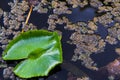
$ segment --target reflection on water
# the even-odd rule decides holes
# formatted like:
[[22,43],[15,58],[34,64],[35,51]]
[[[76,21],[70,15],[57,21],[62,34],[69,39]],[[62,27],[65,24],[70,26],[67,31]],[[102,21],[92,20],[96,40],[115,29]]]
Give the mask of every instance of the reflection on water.
[[104,40],[108,34],[107,28],[105,28],[102,24],[98,23],[97,26],[98,24],[98,29],[96,33],[97,34],[99,34]]
[[72,10],[72,14],[66,16],[70,19],[69,20],[73,22],[84,21],[86,22],[93,19],[94,18],[96,14],[95,13],[96,10],[95,9],[91,7],[87,7],[83,9],[80,9],[78,6],[77,8],[73,8]]

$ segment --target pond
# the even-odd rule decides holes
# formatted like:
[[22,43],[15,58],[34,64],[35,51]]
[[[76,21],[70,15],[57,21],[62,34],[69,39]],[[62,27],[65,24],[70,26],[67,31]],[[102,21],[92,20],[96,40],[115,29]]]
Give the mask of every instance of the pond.
[[[1,0],[0,7],[4,12],[9,12],[5,17],[5,13],[1,14],[0,23],[1,26],[4,26],[5,30],[9,32],[9,30],[14,31],[10,33],[10,35],[6,32],[5,36],[3,36],[2,32],[5,33],[5,31],[0,31],[0,35],[2,35],[0,42],[0,47],[1,45],[0,52],[0,65],[3,64],[4,66],[2,67],[0,66],[0,80],[119,80],[120,76],[119,72],[118,74],[113,73],[109,70],[113,69],[113,71],[115,66],[111,67],[109,64],[115,61],[119,61],[118,57],[119,59],[120,52],[115,50],[118,48],[119,50],[120,46],[120,41],[119,37],[120,29],[118,26],[120,26],[119,19],[120,19],[119,14],[120,11],[118,10],[119,6],[118,6],[120,3],[116,1],[116,2],[109,1],[105,0],[106,1],[92,0],[90,1],[82,0],[78,3],[77,4],[77,0],[69,0],[64,1],[60,0],[60,1],[56,0],[52,0],[44,2],[44,0],[38,0],[39,3],[37,3],[33,6],[39,8],[37,9],[34,8],[32,12],[27,26],[29,28],[22,28],[22,26],[28,13],[29,13],[29,8],[24,11],[20,13],[15,11],[14,13],[13,13],[9,11],[14,10],[14,9],[10,7],[16,1],[19,1],[13,5],[17,5],[14,7],[19,7],[18,10],[21,9],[21,3],[23,4],[21,0]],[[58,65],[51,71],[50,72],[48,76],[44,77],[38,77],[27,79],[21,79],[16,76],[11,72],[12,73],[5,73],[4,71],[11,67],[13,68],[19,61],[5,61],[1,59],[3,50],[4,49],[3,45],[7,46],[8,42],[4,44],[3,41],[7,38],[7,40],[11,40],[15,34],[19,33],[22,29],[26,30],[37,29],[43,29],[53,31],[57,31],[61,36],[62,34],[62,41],[61,39],[62,44],[63,58],[63,63]],[[4,22],[7,17],[9,22],[15,19],[18,23],[11,23],[4,24],[8,21]],[[16,16],[18,19],[18,14],[20,17],[20,21],[15,18]],[[10,77],[5,78],[5,75],[7,75]],[[110,11],[112,7],[113,10],[114,11]],[[10,6],[7,6],[9,2]],[[14,28],[18,28],[19,29],[14,29]],[[46,8],[48,9],[46,12]],[[14,26],[13,28],[10,26]],[[5,65],[7,64],[7,68]],[[9,76],[13,76],[12,78]],[[119,67],[120,65],[116,66]],[[118,71],[120,70],[119,68]]]

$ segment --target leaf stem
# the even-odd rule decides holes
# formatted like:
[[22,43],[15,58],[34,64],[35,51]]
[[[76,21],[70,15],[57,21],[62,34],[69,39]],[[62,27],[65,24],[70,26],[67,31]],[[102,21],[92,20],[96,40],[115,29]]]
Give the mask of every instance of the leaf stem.
[[30,8],[30,10],[26,19],[25,24],[27,24],[31,14],[33,7],[32,5]]
[[[33,6],[31,4],[29,12],[26,19],[24,26],[26,26],[28,23],[28,21],[32,12]],[[24,32],[24,29],[22,29],[22,32]]]

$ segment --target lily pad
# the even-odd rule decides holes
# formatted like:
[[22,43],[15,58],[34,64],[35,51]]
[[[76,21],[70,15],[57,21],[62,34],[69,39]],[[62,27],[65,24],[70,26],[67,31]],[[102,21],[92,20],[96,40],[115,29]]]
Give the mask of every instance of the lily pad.
[[14,73],[20,77],[23,78],[28,78],[40,76],[47,76],[51,69],[55,67],[58,64],[62,63],[63,60],[62,55],[61,41],[61,36],[59,36],[57,32],[51,32],[44,30],[32,30],[30,31],[29,31],[22,33],[17,37],[10,42],[7,47],[2,56],[4,60],[18,60],[23,59],[14,69]]

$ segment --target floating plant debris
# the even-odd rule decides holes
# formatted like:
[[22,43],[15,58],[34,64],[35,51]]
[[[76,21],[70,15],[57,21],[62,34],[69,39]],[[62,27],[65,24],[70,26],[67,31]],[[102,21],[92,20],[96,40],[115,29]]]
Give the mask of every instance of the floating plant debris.
[[37,0],[26,0],[31,6],[34,5],[38,4],[40,2]]
[[120,57],[116,59],[112,62],[108,64],[100,69],[102,71],[106,73],[104,74],[109,76],[107,77],[111,80],[111,79],[115,80],[120,78],[120,67],[119,69],[120,65],[119,63],[120,61]]
[[0,9],[0,18],[3,14],[3,11],[4,10]]

